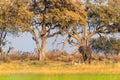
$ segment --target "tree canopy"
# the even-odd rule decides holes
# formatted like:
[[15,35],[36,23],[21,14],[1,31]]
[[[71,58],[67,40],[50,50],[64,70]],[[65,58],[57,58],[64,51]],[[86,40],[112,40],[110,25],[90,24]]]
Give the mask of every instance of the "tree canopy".
[[[120,19],[120,5],[119,0],[116,0],[117,2],[110,0],[111,1],[107,1],[106,4],[103,5],[102,3],[97,4],[99,3],[91,4],[92,3],[87,4],[86,10],[87,9],[89,17],[88,15],[88,26],[90,26],[90,28],[94,28],[96,31],[96,33],[101,33],[105,34],[114,32],[118,32],[120,27],[119,23]],[[103,3],[105,3],[104,1]]]
[[0,0],[0,11],[1,9],[0,14],[0,27],[12,28],[10,27],[14,28],[17,27],[18,29],[18,26],[24,26],[22,27],[30,26],[30,23],[32,19],[33,13],[29,12],[27,8],[29,6],[26,6],[30,3],[27,3],[31,0],[24,0],[26,1],[22,0],[18,0],[20,1],[14,0]]
[[22,0],[0,0],[0,53],[1,51],[2,46],[4,46],[4,44],[6,41],[5,42],[6,36],[8,33],[11,33],[13,34],[19,31],[21,29],[19,28],[26,27],[30,26],[31,21],[33,17],[33,13],[28,10],[28,8],[29,0],[24,0],[26,1]]
[[58,23],[59,25],[64,27],[65,26],[71,25],[70,26],[78,24],[84,25],[86,24],[86,20],[84,19],[87,19],[87,14],[83,8],[82,7],[83,3],[77,0],[73,1],[74,0],[42,0],[44,1],[39,0],[35,1],[37,0],[32,0],[34,1],[33,4],[32,10],[34,11],[35,15],[38,15],[38,17],[37,17],[40,23],[41,22],[44,20],[44,22],[46,25],[51,24],[49,25],[54,24],[55,26],[55,23]]

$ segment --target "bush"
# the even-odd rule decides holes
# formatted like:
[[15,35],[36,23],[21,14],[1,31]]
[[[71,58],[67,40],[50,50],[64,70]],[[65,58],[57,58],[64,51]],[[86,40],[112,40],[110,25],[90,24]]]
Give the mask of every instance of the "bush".
[[9,55],[10,59],[13,60],[19,60],[19,54],[17,53],[13,53]]
[[2,61],[5,63],[9,63],[10,62],[10,58],[6,56],[3,56]]
[[37,65],[39,63],[35,61],[30,63],[32,64],[30,65]]

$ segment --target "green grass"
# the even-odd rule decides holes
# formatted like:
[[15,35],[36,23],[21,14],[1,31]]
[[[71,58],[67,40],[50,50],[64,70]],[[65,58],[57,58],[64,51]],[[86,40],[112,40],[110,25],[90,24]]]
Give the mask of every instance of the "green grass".
[[120,75],[116,74],[110,74],[112,75],[108,74],[43,74],[45,75],[41,74],[13,74],[9,75],[0,75],[0,80],[120,80]]

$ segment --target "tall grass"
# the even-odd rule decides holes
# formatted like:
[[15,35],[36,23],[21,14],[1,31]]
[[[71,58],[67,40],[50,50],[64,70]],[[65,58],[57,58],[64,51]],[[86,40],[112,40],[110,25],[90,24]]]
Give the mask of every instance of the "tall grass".
[[25,61],[12,61],[9,63],[2,63],[1,61],[0,66],[0,74],[7,74],[22,73],[31,73],[35,74],[33,73],[37,74],[35,73],[40,74],[38,73],[47,74],[55,74],[53,73],[61,74],[65,74],[63,73],[68,74],[93,74],[91,73],[98,74],[120,74],[120,63],[111,63],[107,64],[103,63],[91,64],[84,64],[72,65],[67,63],[57,62],[52,62],[40,63],[36,61],[35,63],[35,61],[33,62],[27,61],[29,62]]

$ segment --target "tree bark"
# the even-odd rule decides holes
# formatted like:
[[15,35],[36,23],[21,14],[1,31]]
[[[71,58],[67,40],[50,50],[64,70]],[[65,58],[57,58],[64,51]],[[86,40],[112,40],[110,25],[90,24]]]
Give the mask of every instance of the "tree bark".
[[2,32],[1,34],[0,32],[0,55],[2,55],[3,49],[3,45],[4,47],[3,43],[6,37],[7,33],[7,30],[6,32],[5,27]]
[[39,57],[40,59],[38,60],[43,61],[45,60],[45,58],[46,46],[46,37],[42,37],[41,39],[42,41],[40,52]]
[[82,46],[87,46],[88,45],[88,41],[86,35],[86,26],[83,26],[82,31]]
[[2,55],[2,45],[0,43],[0,55]]
[[[41,46],[39,58],[41,59],[39,59],[42,63],[45,59],[45,55],[46,49],[46,42],[47,44],[46,39],[47,41],[46,33],[47,33],[45,24],[42,24],[42,31],[40,32],[41,31],[37,31],[41,34],[39,34],[39,38],[41,38],[41,42],[42,40],[41,45]],[[43,22],[44,22],[44,21],[43,20]]]
[[[36,44],[38,51],[38,56],[39,56],[41,56],[40,51],[41,51],[41,47],[38,40],[36,40]],[[40,60],[42,59],[39,57],[39,61]]]

